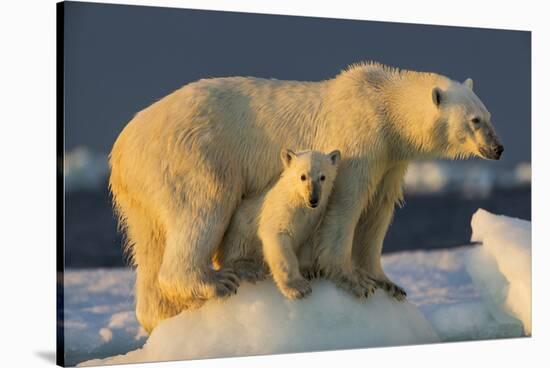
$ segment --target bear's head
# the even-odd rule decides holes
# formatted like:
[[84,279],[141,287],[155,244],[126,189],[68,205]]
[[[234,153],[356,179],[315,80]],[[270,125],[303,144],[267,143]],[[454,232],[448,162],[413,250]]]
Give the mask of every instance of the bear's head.
[[327,154],[316,151],[304,151],[296,153],[288,148],[281,151],[281,157],[284,167],[283,177],[284,177],[287,185],[291,186],[292,191],[296,194],[296,198],[308,208],[313,209],[325,204],[331,192],[336,177],[338,164],[340,160],[340,151],[335,150]]
[[492,160],[499,160],[504,148],[497,136],[491,122],[491,115],[473,90],[473,82],[470,78],[462,83],[449,80],[438,86],[434,86],[431,92],[435,115],[435,127],[444,158],[466,158],[474,156]]

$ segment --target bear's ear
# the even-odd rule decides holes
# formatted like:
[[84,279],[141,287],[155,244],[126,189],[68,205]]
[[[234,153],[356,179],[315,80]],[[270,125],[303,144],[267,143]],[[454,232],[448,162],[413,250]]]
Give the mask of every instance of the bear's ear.
[[336,165],[340,160],[341,154],[339,150],[334,150],[328,154],[330,160],[333,165]]
[[443,91],[438,87],[434,87],[432,91],[432,99],[435,105],[439,107],[442,101],[443,93]]
[[473,90],[474,84],[473,80],[470,78],[468,78],[462,83],[471,90]]
[[289,167],[293,159],[294,160],[296,156],[296,153],[289,149],[283,149],[280,154],[282,162],[285,167],[285,168]]

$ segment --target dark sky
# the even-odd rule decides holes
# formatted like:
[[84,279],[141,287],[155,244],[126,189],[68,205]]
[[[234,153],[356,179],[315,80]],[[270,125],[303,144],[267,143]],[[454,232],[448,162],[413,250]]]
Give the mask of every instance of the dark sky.
[[510,165],[531,159],[531,36],[529,32],[328,19],[147,7],[67,2],[65,6],[65,104],[66,108],[65,135],[67,151],[83,144],[98,152],[108,152],[120,131],[135,113],[183,85],[204,77],[243,75],[278,79],[317,80],[330,78],[347,65],[362,60],[373,60],[407,69],[437,72],[461,81],[469,77],[474,79],[476,92],[491,112],[494,124],[505,146],[505,151],[501,165]]

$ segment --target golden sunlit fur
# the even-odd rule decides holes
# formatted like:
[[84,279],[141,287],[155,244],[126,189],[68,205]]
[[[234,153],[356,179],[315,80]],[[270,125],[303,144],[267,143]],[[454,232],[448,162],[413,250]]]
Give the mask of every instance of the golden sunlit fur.
[[[386,277],[380,264],[382,244],[396,204],[402,199],[402,181],[409,161],[420,158],[464,158],[475,155],[484,156],[480,151],[497,142],[487,110],[471,89],[471,83],[458,83],[438,74],[403,71],[374,63],[353,65],[333,79],[319,82],[283,81],[241,77],[206,79],[185,86],[140,112],[124,129],[115,143],[110,157],[111,173],[110,185],[119,218],[127,231],[128,247],[137,270],[136,295],[136,313],[141,324],[149,331],[161,320],[177,313],[183,308],[198,306],[207,299],[226,296],[236,291],[238,279],[230,268],[212,269],[210,260],[219,246],[233,215],[244,199],[265,193],[281,172],[280,161],[274,159],[284,147],[303,147],[324,152],[341,149],[342,158],[333,191],[313,245],[315,262],[326,276],[347,290],[359,296],[367,294],[373,281],[389,290],[399,299],[404,293]],[[479,120],[474,128],[470,122],[474,116]]]

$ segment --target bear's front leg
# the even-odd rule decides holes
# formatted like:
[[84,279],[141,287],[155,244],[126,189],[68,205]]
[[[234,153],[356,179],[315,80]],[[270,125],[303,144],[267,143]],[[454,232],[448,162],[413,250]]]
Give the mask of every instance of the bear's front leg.
[[404,300],[407,294],[403,288],[393,282],[388,278],[383,270],[381,263],[381,255],[383,240],[387,229],[391,221],[393,210],[393,202],[392,205],[381,208],[376,212],[374,207],[369,214],[377,214],[372,216],[365,215],[361,217],[355,232],[355,237],[353,249],[354,257],[359,268],[359,272],[365,280],[369,280],[375,284],[377,288],[383,289],[391,296],[400,301]]
[[362,276],[352,258],[352,251],[355,228],[366,203],[365,179],[353,172],[344,171],[339,174],[323,220],[315,237],[315,252],[319,268],[322,275],[332,281],[345,290],[360,298],[364,298],[374,293],[375,289],[374,283]]
[[353,257],[360,269],[360,273],[366,278],[371,279],[380,288],[386,290],[388,294],[399,300],[404,300],[407,294],[404,289],[393,282],[388,278],[383,270],[381,263],[381,257],[384,239],[393,216],[396,204],[402,202],[403,197],[402,188],[403,178],[407,168],[407,163],[400,163],[389,169],[382,179],[379,185],[376,196],[372,198],[367,209],[362,214],[356,228],[355,233],[353,249]]
[[316,265],[313,252],[313,240],[310,236],[301,246],[298,252],[298,256],[300,271],[301,275],[308,280],[312,280],[320,277],[320,271],[318,266]]

